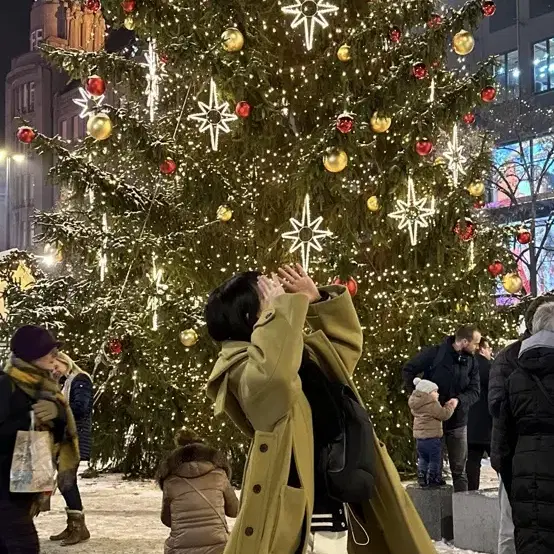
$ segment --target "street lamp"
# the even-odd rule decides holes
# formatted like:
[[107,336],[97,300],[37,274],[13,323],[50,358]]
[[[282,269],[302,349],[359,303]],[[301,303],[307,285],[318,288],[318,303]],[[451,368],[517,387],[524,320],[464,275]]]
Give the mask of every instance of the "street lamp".
[[5,182],[4,205],[4,219],[6,227],[5,232],[6,249],[11,248],[10,237],[11,226],[10,223],[11,214],[10,203],[10,181],[12,169],[11,166],[12,162],[19,164],[23,163],[26,159],[24,155],[19,153],[12,153],[6,150],[0,150],[0,163],[4,163],[5,167]]

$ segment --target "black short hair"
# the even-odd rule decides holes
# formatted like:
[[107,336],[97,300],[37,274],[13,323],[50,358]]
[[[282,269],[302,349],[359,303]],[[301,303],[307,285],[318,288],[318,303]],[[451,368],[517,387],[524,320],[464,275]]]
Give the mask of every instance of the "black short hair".
[[488,338],[484,336],[483,336],[479,344],[479,349],[482,349],[488,347],[486,346],[490,346],[490,342]]
[[480,331],[477,327],[473,325],[463,325],[456,331],[455,338],[458,342],[462,340],[472,341],[475,333]]
[[254,326],[257,320],[260,309],[260,299],[258,293],[257,282],[261,273],[253,271],[237,273],[213,291],[209,296],[205,311],[205,316],[209,334],[215,341],[220,342],[229,340],[242,341],[250,341]]

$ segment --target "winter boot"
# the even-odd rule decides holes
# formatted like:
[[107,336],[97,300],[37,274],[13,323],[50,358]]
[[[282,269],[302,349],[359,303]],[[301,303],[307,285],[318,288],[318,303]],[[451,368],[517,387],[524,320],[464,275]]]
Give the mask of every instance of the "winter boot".
[[422,472],[418,472],[417,479],[418,477],[418,485],[423,488],[426,487],[427,487],[428,483],[427,481],[427,477],[426,473]]
[[81,542],[86,541],[90,538],[90,534],[86,526],[84,513],[79,511],[68,510],[68,525],[69,533],[67,537],[61,541],[61,545],[66,546],[75,545]]
[[431,488],[439,488],[447,484],[446,483],[442,478],[443,477],[439,474],[441,473],[435,474],[430,473],[429,476],[428,482],[428,486]]
[[51,536],[50,539],[52,541],[62,541],[68,538],[70,534],[70,522],[69,511],[66,507],[66,512],[68,512],[66,529],[60,533],[61,534]]

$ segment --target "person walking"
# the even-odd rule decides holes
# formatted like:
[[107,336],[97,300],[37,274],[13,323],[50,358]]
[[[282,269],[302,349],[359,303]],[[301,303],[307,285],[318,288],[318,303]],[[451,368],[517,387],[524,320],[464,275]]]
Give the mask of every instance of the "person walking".
[[532,322],[532,335],[521,343],[518,368],[508,378],[506,397],[502,404],[499,418],[493,432],[493,467],[499,472],[511,503],[515,533],[515,548],[517,554],[549,554],[554,551],[554,469],[552,462],[554,455],[554,303],[546,303],[537,309]]
[[480,400],[470,408],[468,419],[468,458],[466,466],[466,471],[468,479],[468,491],[479,490],[482,459],[486,453],[490,457],[492,425],[492,418],[489,412],[488,401],[489,382],[492,354],[492,348],[488,340],[483,337],[479,345],[479,351],[476,356],[479,368],[480,382]]
[[443,422],[451,418],[454,412],[453,404],[448,404],[444,407],[440,405],[439,400],[438,385],[430,381],[414,378],[415,389],[409,399],[409,406],[414,417],[413,434],[416,441],[418,457],[418,482],[421,487],[439,487],[443,485],[441,472],[442,454]]
[[10,492],[10,476],[12,460],[18,431],[28,431],[31,426],[32,413],[36,430],[47,431],[51,434],[55,457],[58,465],[58,486],[63,490],[71,487],[79,460],[77,430],[73,416],[52,374],[56,366],[56,358],[60,344],[47,329],[37,326],[24,326],[17,330],[11,340],[11,357],[0,377],[0,554],[39,554],[39,543],[32,517],[38,510],[37,506],[40,496],[35,494],[19,494]]
[[165,545],[165,554],[223,554],[229,535],[229,531],[226,517],[237,518],[239,506],[237,495],[230,482],[231,472],[227,459],[221,452],[204,444],[203,440],[189,430],[181,429],[175,438],[176,448],[167,459],[162,462],[158,472],[158,483],[163,492],[163,500],[161,518],[162,523],[171,529],[171,534]]
[[[372,447],[375,451],[373,478],[375,482],[373,499],[345,507],[330,496],[318,463],[322,454],[320,448],[338,427],[331,416],[334,406],[321,401],[317,392],[325,390],[326,383],[341,383],[357,394],[351,378],[362,351],[362,332],[350,295],[343,286],[319,288],[300,266],[286,267],[270,278],[251,271],[235,275],[211,293],[206,308],[206,320],[210,336],[223,346],[208,382],[207,394],[215,403],[216,416],[224,412],[252,441],[246,466],[240,512],[224,554],[305,554],[314,541],[317,554],[324,554],[329,545],[321,529],[348,531],[348,550],[350,554],[433,554],[435,549],[382,443],[374,436]],[[312,328],[312,334],[304,335],[306,323]],[[328,511],[320,514],[318,507],[324,504]]]
[[[79,439],[80,461],[90,461],[92,438],[92,424],[93,390],[92,379],[89,374],[80,369],[70,357],[62,352],[58,352],[56,363],[56,371],[61,377],[60,382],[64,382],[62,392],[74,415]],[[79,543],[90,539],[90,534],[86,525],[82,502],[76,477],[73,486],[62,493],[66,503],[67,521],[66,529],[59,534],[50,537],[50,541],[60,541],[63,546],[75,545]]]
[[[494,435],[500,414],[502,404],[506,397],[506,385],[511,374],[517,369],[519,352],[523,341],[531,336],[533,318],[538,308],[544,304],[554,301],[554,295],[544,295],[533,300],[527,309],[524,317],[525,325],[525,331],[522,337],[499,352],[492,363],[489,380],[489,393],[488,398],[489,410],[493,420],[493,428],[492,435]],[[511,506],[504,486],[500,477],[499,488],[500,520],[498,554],[515,554],[514,531]],[[495,444],[491,443],[491,459],[498,455],[494,452]]]
[[439,401],[442,405],[451,405],[455,410],[453,416],[444,423],[444,435],[455,492],[463,492],[468,490],[468,482],[466,473],[467,451],[467,426],[469,409],[480,399],[480,381],[478,365],[474,357],[481,340],[481,334],[475,326],[463,326],[458,329],[455,336],[446,338],[442,345],[426,348],[404,365],[403,372],[405,387],[410,394],[414,390],[413,379],[422,374],[424,379],[433,381],[438,385]]

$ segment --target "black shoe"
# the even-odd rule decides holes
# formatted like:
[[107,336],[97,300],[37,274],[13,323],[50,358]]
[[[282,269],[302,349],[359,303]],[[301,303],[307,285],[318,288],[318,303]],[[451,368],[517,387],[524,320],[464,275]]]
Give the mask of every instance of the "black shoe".
[[426,474],[422,472],[418,472],[418,485],[423,488],[427,487],[428,485],[427,478]]
[[440,475],[434,475],[430,474],[429,477],[428,482],[428,486],[432,488],[439,488],[446,485],[446,483],[442,478]]

